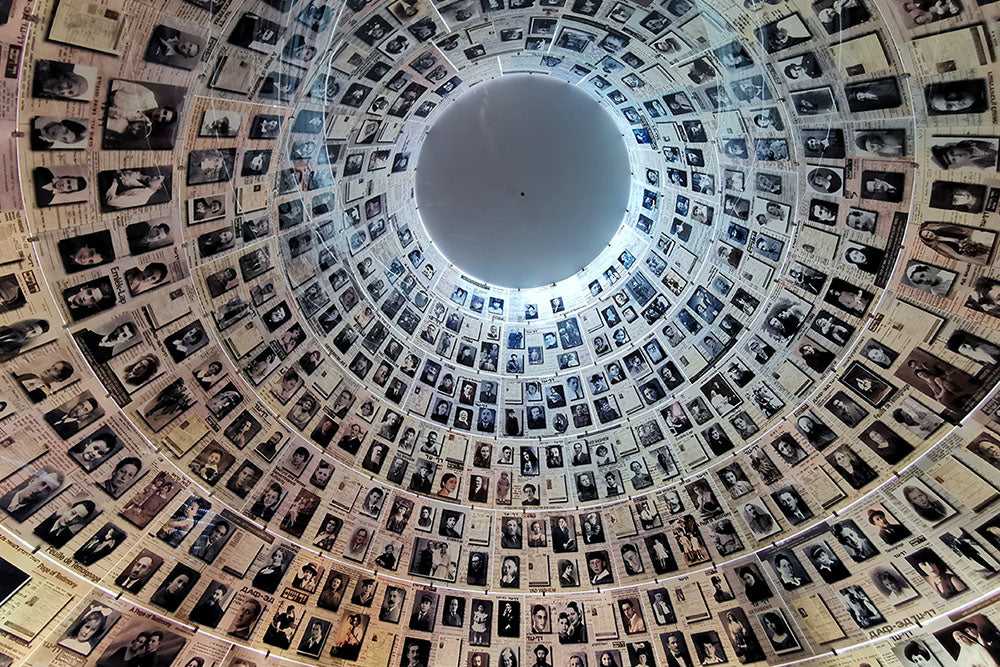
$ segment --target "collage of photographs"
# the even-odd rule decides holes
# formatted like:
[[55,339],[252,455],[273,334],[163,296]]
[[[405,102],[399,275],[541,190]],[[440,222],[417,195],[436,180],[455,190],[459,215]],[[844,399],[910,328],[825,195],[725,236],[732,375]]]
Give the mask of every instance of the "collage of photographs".
[[[609,667],[811,663],[823,667],[1000,667],[1000,275],[996,264],[1000,173],[995,80],[1000,11],[991,0],[270,0],[41,0],[0,2],[0,108],[7,156],[0,165],[0,480],[0,664],[117,667],[258,667],[283,663],[414,667]],[[580,271],[554,283],[517,289],[485,283],[447,259],[417,211],[414,192],[421,147],[437,119],[471,88],[510,73],[568,82],[600,104],[624,139],[630,167],[627,209],[614,237]]]

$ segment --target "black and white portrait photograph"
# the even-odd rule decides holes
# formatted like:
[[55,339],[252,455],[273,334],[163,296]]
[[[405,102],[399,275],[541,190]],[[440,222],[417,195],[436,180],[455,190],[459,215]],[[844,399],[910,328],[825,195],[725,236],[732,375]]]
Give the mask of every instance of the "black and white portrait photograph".
[[156,83],[114,79],[110,83],[106,104],[102,148],[106,150],[165,150],[173,148],[183,110],[183,102],[187,92],[184,88]]
[[193,150],[188,153],[187,178],[187,185],[197,185],[211,183],[227,182],[232,180],[235,168],[236,154],[236,148],[224,148],[222,149],[215,149]]
[[55,510],[35,527],[33,534],[46,543],[56,548],[60,548],[68,542],[101,513],[102,508],[95,496],[85,492],[66,499],[64,506]]
[[87,147],[87,140],[90,135],[89,120],[85,118],[54,116],[38,116],[31,119],[31,132],[30,147],[34,151],[82,150]]
[[67,440],[88,427],[102,417],[105,413],[98,400],[90,391],[86,391],[74,398],[70,399],[46,412],[44,416],[45,420],[60,438]]
[[754,33],[758,42],[768,54],[773,54],[795,46],[811,39],[812,34],[798,13],[793,13],[755,29]]
[[33,170],[32,179],[36,205],[41,208],[84,203],[91,199],[90,177],[85,166],[67,165],[65,166],[37,167]]
[[281,116],[270,114],[256,114],[251,121],[249,131],[249,137],[252,139],[276,139],[280,131],[282,120]]
[[123,529],[109,522],[99,529],[81,546],[73,554],[74,560],[84,566],[89,567],[109,556],[125,541],[128,535]]
[[189,617],[191,621],[210,628],[216,628],[221,620],[234,596],[234,591],[227,585],[219,581],[211,581],[189,613]]
[[97,179],[99,200],[103,211],[108,212],[160,204],[170,201],[172,194],[172,168],[168,166],[161,166],[105,171],[99,171]]
[[185,70],[192,70],[196,68],[200,60],[206,45],[205,37],[160,24],[154,27],[144,54],[144,59],[149,62]]
[[236,21],[228,39],[229,43],[248,49],[264,53],[269,52],[276,44],[283,29],[277,23],[263,18],[253,13],[248,12],[244,14]]
[[238,112],[212,108],[208,108],[203,112],[198,131],[199,137],[217,138],[232,138],[238,136],[243,120],[243,115]]
[[57,247],[62,264],[67,274],[75,273],[98,267],[113,262],[116,258],[113,242],[109,231],[100,231],[59,240]]
[[870,405],[877,408],[882,406],[895,395],[897,388],[884,380],[878,374],[859,362],[853,362],[840,377],[839,381]]
[[171,664],[188,642],[184,637],[169,630],[166,625],[147,619],[138,618],[122,621],[118,624],[113,637],[95,664],[105,667],[111,667],[122,664],[137,664],[144,662],[155,664],[161,661],[165,664]]
[[37,98],[81,102],[86,102],[94,100],[98,78],[97,68],[86,65],[50,60],[39,59],[35,61],[32,85],[32,96]]
[[94,649],[109,633],[121,617],[121,613],[100,601],[93,601],[88,604],[67,630],[58,643],[58,645],[82,656],[89,656]]
[[150,603],[171,612],[176,611],[181,604],[197,583],[201,576],[199,572],[183,564],[176,564],[150,598]]
[[862,587],[857,585],[852,585],[840,590],[838,595],[842,604],[854,622],[862,629],[872,628],[885,622],[885,618]]
[[795,652],[801,650],[801,646],[789,623],[783,612],[779,607],[772,610],[755,614],[771,647],[777,656]]
[[978,114],[989,109],[991,102],[985,79],[970,79],[927,84],[924,88],[924,93],[928,115],[934,116],[943,115]]
[[857,83],[852,83],[844,86],[844,91],[847,101],[849,110],[853,113],[859,113],[887,109],[895,109],[903,104],[903,100],[898,81],[894,76]]

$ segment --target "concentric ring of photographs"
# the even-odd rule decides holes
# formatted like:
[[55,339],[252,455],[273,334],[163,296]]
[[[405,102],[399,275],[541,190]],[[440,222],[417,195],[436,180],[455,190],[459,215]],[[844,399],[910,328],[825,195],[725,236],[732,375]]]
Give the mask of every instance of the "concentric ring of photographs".
[[[0,165],[9,210],[0,257],[0,353],[6,365],[0,400],[0,505],[10,534],[0,540],[7,663],[127,665],[260,665],[266,650],[285,658],[377,662],[400,667],[711,665],[813,660],[820,664],[999,666],[997,607],[990,601],[1000,568],[1000,412],[992,395],[1000,354],[996,214],[1000,194],[991,47],[998,9],[993,3],[820,1],[793,7],[754,0],[718,8],[685,0],[631,3],[596,0],[256,0],[238,9],[202,0],[161,8],[86,1],[0,8],[8,80],[26,79],[9,94],[11,159]],[[574,86],[601,103],[626,140],[631,175],[620,226],[599,253],[553,284],[511,289],[475,280],[476,270],[449,262],[416,208],[420,145],[471,88],[520,73]],[[530,185],[510,186],[525,210],[542,210]],[[587,170],[554,166],[587,188]],[[469,236],[491,211],[469,215]],[[518,164],[544,161],[523,148]]]

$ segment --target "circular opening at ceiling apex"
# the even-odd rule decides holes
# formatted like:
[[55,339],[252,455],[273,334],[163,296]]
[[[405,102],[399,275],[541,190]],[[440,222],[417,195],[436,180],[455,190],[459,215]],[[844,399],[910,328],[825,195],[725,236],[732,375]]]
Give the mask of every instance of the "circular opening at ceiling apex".
[[621,132],[608,112],[589,95],[566,82],[541,76],[507,75],[475,87],[456,100],[433,124],[420,150],[416,172],[416,199],[423,225],[444,256],[471,277],[496,285],[513,288],[537,287],[566,279],[591,262],[609,242],[623,221],[629,194],[630,174],[628,153]]

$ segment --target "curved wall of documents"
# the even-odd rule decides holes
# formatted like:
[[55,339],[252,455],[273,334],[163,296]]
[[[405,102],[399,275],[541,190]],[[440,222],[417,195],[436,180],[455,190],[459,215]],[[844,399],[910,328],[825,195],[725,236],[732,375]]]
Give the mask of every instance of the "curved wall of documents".
[[[299,663],[415,667],[609,667],[811,662],[827,665],[1000,667],[1000,397],[1000,296],[996,79],[997,7],[989,0],[716,0],[163,0],[0,1],[0,362],[0,664],[198,667]],[[478,282],[442,256],[417,215],[414,174],[422,141],[440,113],[471,87],[513,72],[558,78],[593,96],[616,122],[627,144],[632,178],[627,212],[611,242],[580,272],[546,287],[512,290]]]

